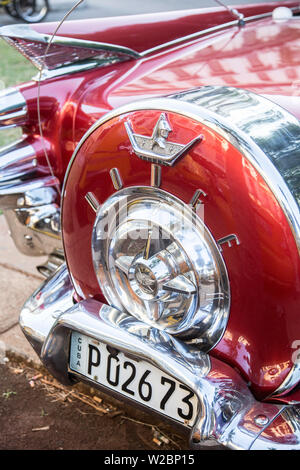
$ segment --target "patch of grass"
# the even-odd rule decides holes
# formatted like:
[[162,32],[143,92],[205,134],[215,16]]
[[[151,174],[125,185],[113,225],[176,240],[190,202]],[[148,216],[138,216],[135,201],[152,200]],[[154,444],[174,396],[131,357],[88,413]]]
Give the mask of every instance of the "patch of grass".
[[17,393],[13,391],[9,391],[9,390],[5,392],[2,395],[6,400],[10,398],[12,395],[16,395]]
[[32,76],[37,74],[37,69],[15,49],[11,46],[7,44],[4,40],[0,39],[0,75],[1,87],[4,88],[15,85],[22,82],[30,80]]
[[[4,40],[0,39],[0,90],[24,82],[31,80],[32,77],[38,73],[35,67],[11,46],[7,44]],[[8,129],[6,130],[0,130],[0,147],[4,146],[20,138],[21,134],[19,129]]]
[[22,135],[22,133],[21,129],[17,128],[13,128],[9,129],[0,129],[0,148],[1,148],[15,141],[20,139]]

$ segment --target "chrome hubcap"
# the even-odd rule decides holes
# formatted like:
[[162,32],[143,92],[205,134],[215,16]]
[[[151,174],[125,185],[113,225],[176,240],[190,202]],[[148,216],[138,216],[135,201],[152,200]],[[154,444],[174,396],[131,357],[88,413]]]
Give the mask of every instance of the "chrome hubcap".
[[137,263],[134,269],[134,274],[132,280],[131,285],[136,294],[143,298],[141,294],[143,292],[147,294],[152,296],[152,298],[155,298],[155,294],[157,290],[157,281],[153,272],[145,265],[141,263]]
[[229,287],[226,268],[219,250],[211,235],[201,220],[190,207],[171,195],[161,190],[147,187],[123,189],[110,197],[102,206],[98,212],[93,232],[92,248],[95,271],[102,291],[109,303],[119,309],[128,312],[142,320],[174,334],[183,334],[194,337],[202,337],[201,341],[208,343],[214,341],[226,322],[229,309]]

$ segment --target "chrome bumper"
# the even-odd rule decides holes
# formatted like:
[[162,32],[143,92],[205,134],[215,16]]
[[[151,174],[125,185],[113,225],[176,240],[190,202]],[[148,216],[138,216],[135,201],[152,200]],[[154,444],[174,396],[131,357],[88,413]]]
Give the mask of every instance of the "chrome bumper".
[[[38,167],[39,151],[25,141],[20,141],[0,150],[0,208],[3,212],[8,224],[11,236],[16,246],[21,253],[31,256],[41,256],[46,255],[51,258],[46,264],[38,268],[43,274],[47,275],[61,265],[62,249],[60,222],[59,195],[57,189],[59,182],[56,178],[50,175],[42,175],[41,169]],[[41,147],[40,152],[44,152]]]
[[[60,216],[59,201],[60,197],[58,193],[59,182],[57,178],[50,175],[51,171],[45,161],[45,146],[49,145],[39,137],[35,137],[33,143],[29,137],[0,149],[0,208],[4,213],[8,223],[11,235],[18,249],[24,254],[31,256],[53,255],[52,253],[62,249],[60,229]],[[0,131],[11,127],[24,126],[27,121],[27,105],[24,97],[18,88],[8,88],[0,92]],[[53,263],[53,259],[47,267],[42,267],[43,272],[49,272]]]
[[[67,269],[64,265],[32,295],[25,304],[20,317],[20,324],[24,333],[49,371],[61,382],[70,386],[79,378],[68,368],[70,335],[72,331],[81,332],[132,356],[138,357],[153,364],[162,371],[172,376],[193,390],[199,399],[198,416],[191,430],[190,441],[191,448],[198,448],[211,438],[232,449],[300,449],[300,407],[294,407],[257,402],[238,373],[229,366],[164,332],[149,326],[111,307],[91,299],[73,304],[73,291]],[[93,387],[99,386],[93,383]],[[118,397],[124,399],[123,395]]]
[[0,131],[2,127],[3,128],[15,127],[15,126],[23,124],[26,120],[27,110],[27,105],[25,100],[21,92],[16,88],[12,87],[12,88],[5,89],[0,91]]

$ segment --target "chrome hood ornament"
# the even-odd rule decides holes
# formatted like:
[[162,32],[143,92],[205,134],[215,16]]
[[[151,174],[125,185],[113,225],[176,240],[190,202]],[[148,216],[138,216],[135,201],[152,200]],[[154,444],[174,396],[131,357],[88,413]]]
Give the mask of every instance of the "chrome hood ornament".
[[172,128],[167,117],[166,113],[161,113],[161,114],[155,126],[151,137],[144,136],[134,133],[130,119],[125,123],[125,127],[132,146],[135,153],[140,158],[154,163],[172,166],[181,158],[187,154],[188,152],[195,144],[200,142],[203,138],[202,136],[197,137],[185,145],[168,141],[169,134],[172,132]]

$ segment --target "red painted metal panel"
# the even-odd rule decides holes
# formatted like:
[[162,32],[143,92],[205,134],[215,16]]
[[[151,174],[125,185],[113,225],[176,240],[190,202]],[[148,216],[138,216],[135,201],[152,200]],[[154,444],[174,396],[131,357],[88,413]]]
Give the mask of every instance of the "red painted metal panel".
[[[201,30],[227,22],[233,21],[235,19],[231,13],[226,9],[222,7],[166,12],[118,17],[89,19],[87,20],[67,21],[63,23],[56,35],[107,43],[116,44],[134,49],[138,52],[141,52],[164,43]],[[260,4],[238,5],[236,8],[247,17],[266,13],[271,11],[279,5],[294,6],[299,6],[298,2],[290,1],[285,2],[272,2]],[[37,23],[32,26],[35,31],[47,34],[53,34],[57,27],[57,23]]]
[[[188,203],[199,187],[209,195],[205,200],[205,222],[216,240],[230,233],[236,234],[242,244],[230,249],[224,245],[223,254],[229,274],[232,295],[230,319],[224,336],[212,354],[238,368],[259,400],[265,398],[281,384],[292,366],[292,343],[300,337],[299,297],[300,287],[300,261],[298,251],[287,221],[279,205],[269,188],[249,162],[229,143],[204,126],[185,117],[168,113],[172,128],[172,141],[184,144],[201,133],[205,138],[204,142],[195,147],[186,157],[172,168],[162,167],[162,188]],[[80,150],[74,162],[67,182],[63,210],[63,233],[68,266],[83,297],[94,296],[103,299],[94,272],[91,255],[91,235],[96,215],[85,199],[86,192],[92,191],[101,205],[114,191],[109,171],[113,166],[119,169],[125,187],[131,186],[150,185],[150,164],[139,159],[133,152],[124,125],[125,115],[110,121],[94,132]],[[148,135],[157,121],[160,111],[144,111],[129,114],[136,133]]]

